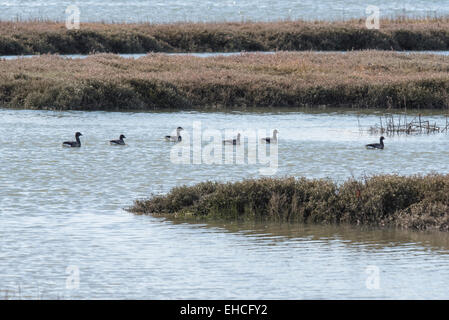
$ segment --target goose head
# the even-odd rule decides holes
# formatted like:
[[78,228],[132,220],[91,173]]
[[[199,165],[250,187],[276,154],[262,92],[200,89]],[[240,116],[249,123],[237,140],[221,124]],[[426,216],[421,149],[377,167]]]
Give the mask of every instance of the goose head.
[[121,135],[120,135],[119,139],[122,140],[126,138],[123,134]]
[[75,136],[78,138],[79,137],[83,135],[79,132],[76,132]]

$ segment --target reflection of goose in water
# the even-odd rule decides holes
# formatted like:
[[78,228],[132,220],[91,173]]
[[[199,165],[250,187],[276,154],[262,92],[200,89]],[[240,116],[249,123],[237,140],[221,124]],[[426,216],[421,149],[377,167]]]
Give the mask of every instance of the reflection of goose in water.
[[82,136],[83,135],[79,132],[76,132],[75,136],[76,140],[77,141],[64,141],[62,145],[66,147],[81,147],[80,136]]
[[180,131],[185,130],[181,127],[178,127],[176,130],[176,134],[178,135],[174,136],[168,136],[170,135],[165,136],[165,140],[167,141],[178,142],[182,141],[182,138],[180,134]]
[[261,141],[267,143],[277,143],[277,137],[278,131],[276,128],[273,132],[273,137],[262,138]]
[[112,145],[125,145],[125,143],[123,139],[126,138],[123,134],[121,135],[120,136],[118,140],[111,140],[110,143]]
[[366,148],[371,149],[384,149],[384,145],[383,140],[385,139],[382,135],[380,138],[380,143],[367,144],[366,147]]
[[227,144],[238,145],[240,144],[240,140],[241,134],[239,133],[238,132],[237,137],[236,139],[223,140],[223,144]]

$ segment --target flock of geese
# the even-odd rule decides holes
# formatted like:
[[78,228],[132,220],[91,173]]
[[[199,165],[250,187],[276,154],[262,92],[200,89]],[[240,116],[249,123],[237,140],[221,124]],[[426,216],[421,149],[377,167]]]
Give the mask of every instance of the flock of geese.
[[[81,147],[80,135],[81,136],[83,135],[79,132],[76,132],[75,135],[75,141],[66,141],[61,144],[65,147],[72,147],[77,148]],[[111,140],[109,141],[111,145],[125,145],[127,144],[123,141],[126,137],[122,134],[123,135],[120,135],[119,139],[115,140]]]
[[[75,141],[65,141],[62,145],[66,147],[75,147],[79,148],[81,145],[80,136],[83,135],[79,132],[75,132]],[[181,142],[182,140],[181,131],[185,130],[181,127],[176,128],[176,136],[167,135],[165,138],[166,141],[175,142]],[[273,132],[273,136],[271,137],[262,138],[260,142],[267,143],[277,143],[278,139],[277,137],[278,131],[276,128]],[[384,144],[383,140],[385,139],[382,135],[380,138],[380,143],[367,144],[365,148],[372,149],[384,149]],[[223,140],[223,144],[240,145],[240,139],[242,134],[238,133],[236,138],[234,139]],[[124,141],[125,137],[122,133],[119,138],[120,139],[114,140],[109,141],[111,145],[127,145]]]

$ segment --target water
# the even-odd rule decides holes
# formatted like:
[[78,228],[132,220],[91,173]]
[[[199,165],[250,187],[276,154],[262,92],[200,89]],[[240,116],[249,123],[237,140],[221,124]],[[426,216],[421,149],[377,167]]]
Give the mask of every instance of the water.
[[68,15],[64,12],[69,5],[77,5],[80,11],[80,18],[81,22],[94,21],[117,22],[154,22],[152,23],[183,21],[243,21],[247,20],[268,21],[283,19],[297,19],[312,20],[316,19],[329,20],[338,20],[365,17],[367,5],[378,5],[382,17],[408,16],[413,17],[431,17],[449,15],[449,0],[410,0],[396,1],[379,0],[368,2],[361,0],[322,0],[318,2],[313,0],[281,0],[276,2],[269,0],[172,0],[158,1],[136,0],[131,1],[117,0],[104,1],[82,0],[73,1],[65,0],[42,1],[22,0],[18,1],[6,0],[0,0],[0,20],[33,19],[47,19],[65,21]]
[[[163,53],[169,55],[184,55],[205,58],[220,56],[230,57],[242,54],[242,52],[206,52],[202,53]],[[449,51],[395,51],[396,53],[409,54],[429,54],[446,56],[449,55]],[[39,57],[39,55],[13,55],[1,56],[0,54],[0,59],[11,60],[17,59]],[[147,55],[148,54],[142,53],[144,54],[116,54],[124,58],[138,59]],[[88,57],[92,55],[72,54],[58,56],[64,57],[70,59],[83,59]],[[260,51],[256,52],[245,52],[245,54],[275,54],[275,52],[267,51]],[[315,51],[313,52],[324,54],[328,54],[337,53],[334,51]],[[342,51],[338,52],[343,54],[350,51]]]
[[[220,56],[233,56],[242,54],[242,52],[205,52],[203,53],[163,53],[169,56],[172,55],[183,55],[192,56],[204,58]],[[4,56],[0,55],[0,59],[10,60],[22,58],[28,58],[37,57],[40,55],[8,55]],[[143,57],[147,55],[146,53],[139,53],[135,54],[116,54],[124,58],[128,58],[137,59]],[[62,57],[70,59],[83,59],[88,57],[92,55],[74,54],[60,55]],[[429,51],[426,53],[445,55],[449,55],[449,51]],[[263,54],[273,54],[276,52],[268,52],[260,51],[256,53]]]
[[[203,113],[197,112],[155,113],[68,112],[10,110],[0,109],[0,246],[0,298],[135,298],[158,299],[191,298],[219,299],[236,298],[246,299],[271,298],[301,299],[322,298],[448,298],[449,265],[449,235],[445,233],[424,233],[389,230],[363,230],[359,228],[289,225],[187,224],[146,216],[135,216],[122,210],[135,199],[166,192],[176,185],[191,184],[207,180],[232,181],[261,176],[259,170],[267,165],[233,164],[174,164],[170,162],[171,144],[160,139],[180,125],[191,134],[193,121],[200,121],[203,129],[256,129],[279,129],[279,165],[276,176],[329,177],[341,182],[351,176],[379,173],[411,174],[432,172],[449,173],[449,143],[447,134],[406,137],[387,137],[385,151],[368,151],[363,148],[364,143],[376,142],[378,137],[359,132],[358,123],[367,127],[378,122],[377,114],[362,114],[359,119],[351,112],[306,113],[297,111],[260,113]],[[81,131],[83,146],[79,149],[63,149],[60,142],[73,139],[74,131]],[[368,289],[367,284],[371,265],[379,271],[379,289]],[[127,136],[127,147],[110,147],[106,141],[117,138],[122,132]],[[79,270],[79,288],[71,289],[72,270]],[[430,118],[442,123],[446,120],[441,116],[429,114]]]

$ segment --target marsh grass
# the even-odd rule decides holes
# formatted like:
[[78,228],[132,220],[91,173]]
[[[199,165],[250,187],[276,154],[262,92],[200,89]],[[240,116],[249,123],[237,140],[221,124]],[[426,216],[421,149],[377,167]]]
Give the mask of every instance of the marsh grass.
[[[422,116],[420,112],[417,116],[411,116],[404,112],[405,113],[396,115],[392,114],[385,114],[381,116],[378,124],[370,127],[367,131],[371,134],[380,135],[384,134],[391,135],[397,135],[404,134],[409,135],[426,134],[447,133],[449,129],[448,115],[446,113],[445,123],[441,124],[437,124],[436,122],[431,122]],[[363,133],[363,128],[359,125],[359,130]]]
[[380,175],[357,180],[351,179],[339,185],[330,180],[321,179],[291,178],[264,178],[231,183],[206,182],[191,186],[174,187],[167,195],[154,196],[147,200],[136,200],[133,206],[127,210],[136,214],[147,214],[196,220],[230,220],[291,222],[333,224],[348,224],[395,227],[422,231],[429,230],[449,231],[449,175],[414,176]]
[[364,109],[389,109],[396,108],[423,109],[441,109],[449,107],[449,57],[421,54],[405,54],[377,51],[361,51],[344,53],[281,52],[274,54],[243,54],[235,56],[203,58],[188,56],[169,56],[162,54],[151,54],[138,59],[128,59],[112,54],[92,55],[85,59],[68,59],[53,55],[43,55],[39,57],[1,61],[0,66],[0,106],[10,108],[48,109],[65,110],[69,109],[86,110],[143,110],[166,109],[218,109],[231,108],[242,109],[258,107],[344,107]]
[[333,51],[371,49],[386,50],[449,50],[449,17],[407,19],[400,17],[396,19],[381,19],[379,30],[367,30],[364,19],[354,19],[346,21],[304,21],[248,22],[151,24],[147,23],[128,24],[112,23],[82,23],[80,30],[66,30],[64,23],[48,21],[32,21],[0,22],[0,55],[40,54],[47,53],[74,54],[86,54],[94,52],[125,53],[170,52],[203,52],[315,50]]

